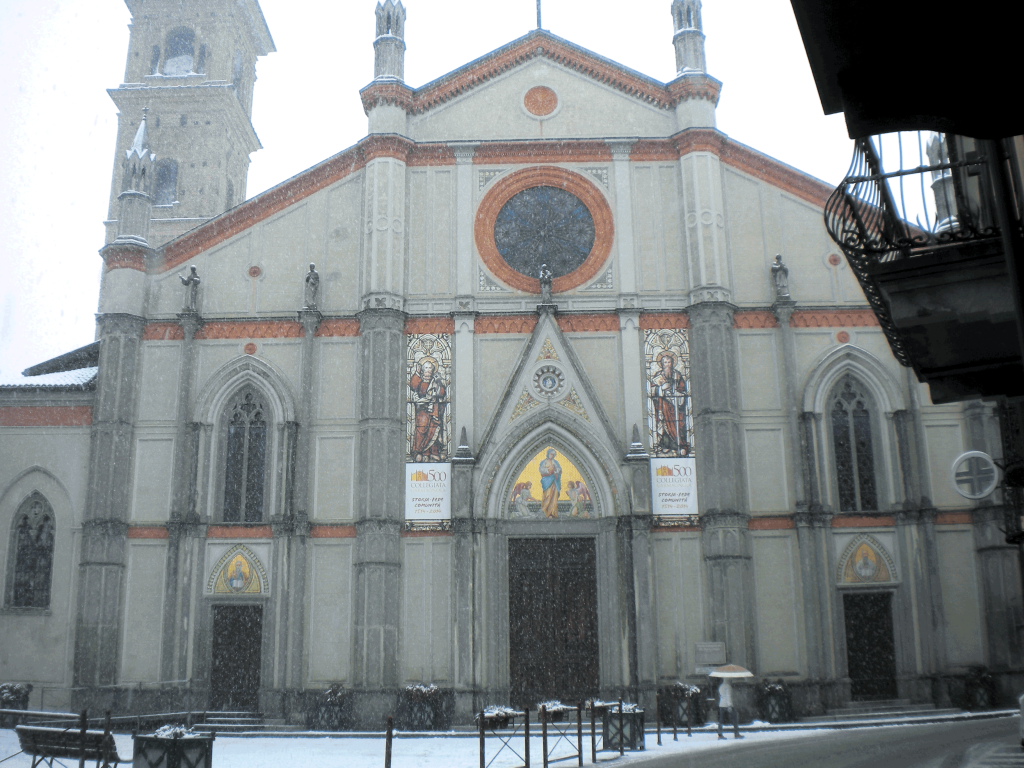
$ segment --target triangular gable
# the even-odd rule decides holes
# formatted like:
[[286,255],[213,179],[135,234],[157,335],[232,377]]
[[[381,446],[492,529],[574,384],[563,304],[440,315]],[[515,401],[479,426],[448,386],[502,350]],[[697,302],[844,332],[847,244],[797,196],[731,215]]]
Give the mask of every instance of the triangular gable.
[[417,89],[412,89],[400,84],[372,84],[361,91],[364,109],[368,110],[382,99],[402,105],[411,115],[425,112],[487,82],[512,68],[537,57],[544,57],[645,102],[664,109],[672,109],[678,100],[667,85],[543,30],[534,30],[526,35],[471,62]]
[[601,407],[585,369],[568,340],[560,329],[553,313],[542,312],[530,340],[523,351],[509,379],[498,407],[495,411],[480,443],[481,454],[492,443],[510,431],[518,431],[528,416],[532,421],[546,413],[570,418],[579,426],[580,432],[608,438],[609,444],[614,445],[622,440],[615,434]]

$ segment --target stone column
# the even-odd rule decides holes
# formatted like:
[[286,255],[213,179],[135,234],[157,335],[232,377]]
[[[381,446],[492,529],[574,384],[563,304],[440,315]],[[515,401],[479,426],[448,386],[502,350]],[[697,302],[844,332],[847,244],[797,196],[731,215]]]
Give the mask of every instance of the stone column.
[[634,255],[632,195],[630,165],[630,153],[635,140],[607,141],[612,154],[612,179],[615,195],[616,246],[618,254],[619,293],[624,307],[635,306],[636,282],[636,269]]
[[[628,430],[634,426],[640,428],[635,439],[644,445],[644,437],[648,432],[645,411],[645,396],[643,379],[645,364],[644,366],[642,335],[638,310],[619,309],[620,336],[623,364],[622,372],[625,421]],[[631,453],[635,450],[630,448]]]
[[452,459],[452,493],[453,555],[452,559],[453,619],[453,682],[455,690],[456,720],[470,719],[476,711],[479,703],[476,698],[478,691],[477,670],[480,664],[476,622],[475,597],[478,538],[482,530],[478,524],[482,521],[474,516],[472,485],[475,460],[470,447],[467,428],[463,426],[458,448]]
[[406,432],[406,354],[404,330],[405,315],[401,311],[385,308],[364,310],[360,314],[361,392],[357,477],[362,478],[356,490],[356,522],[353,661],[353,683],[363,693],[356,705],[362,722],[377,727],[394,703],[393,692],[399,681],[398,644],[401,573],[400,530],[403,517]]
[[695,437],[698,498],[703,534],[703,547],[707,576],[708,619],[705,625],[709,640],[725,642],[728,661],[753,669],[756,660],[752,578],[748,528],[744,451],[739,416],[737,357],[732,306],[723,302],[706,302],[693,305],[689,311],[690,323],[691,373]]
[[632,602],[626,602],[631,617],[629,653],[631,670],[629,685],[635,689],[637,699],[646,707],[654,707],[657,684],[657,657],[656,653],[657,609],[654,599],[653,576],[653,555],[650,531],[652,520],[650,465],[649,456],[640,440],[640,430],[634,425],[630,447],[623,461],[623,470],[630,487],[629,515],[628,541],[629,548],[628,557],[620,558],[623,563],[631,563],[632,588],[625,597],[632,597]]
[[109,685],[117,682],[120,658],[119,649],[123,617],[123,587],[131,482],[130,474],[133,429],[138,387],[141,338],[145,323],[142,317],[124,314],[105,314],[98,318],[100,349],[99,367],[92,419],[86,505],[83,524],[73,669],[75,686]]
[[178,372],[178,386],[177,427],[172,472],[173,493],[168,528],[168,551],[167,555],[161,677],[166,680],[187,679],[186,670],[190,611],[193,587],[190,570],[187,566],[202,545],[197,539],[196,491],[199,426],[190,421],[196,355],[195,334],[202,325],[202,318],[197,312],[189,311],[178,314],[178,320],[184,335]]
[[1003,531],[1005,527],[1003,506],[976,507],[972,512],[977,561],[983,596],[983,614],[985,618],[987,643],[986,664],[994,670],[1020,669],[1024,652],[1020,628],[1024,623],[1024,614],[1022,610],[1021,579],[1018,560],[1019,548],[1007,544]]
[[474,257],[473,233],[474,211],[474,175],[473,157],[477,143],[451,144],[456,162],[456,290],[457,298],[471,303],[478,272]]

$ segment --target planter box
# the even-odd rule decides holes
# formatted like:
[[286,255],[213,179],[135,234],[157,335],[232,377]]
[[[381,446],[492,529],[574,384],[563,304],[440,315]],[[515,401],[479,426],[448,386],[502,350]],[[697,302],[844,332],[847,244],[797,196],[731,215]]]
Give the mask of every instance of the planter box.
[[409,731],[438,731],[450,729],[454,709],[454,690],[441,688],[429,691],[418,689],[406,689],[401,692],[395,720],[396,727]]
[[602,730],[603,750],[617,750],[621,749],[634,751],[645,749],[644,735],[645,719],[643,710],[621,712],[621,730],[620,726],[620,714],[616,707],[608,707],[604,709]]
[[200,736],[177,738],[168,738],[151,735],[139,735],[134,738],[133,768],[212,768],[212,754],[213,736]]

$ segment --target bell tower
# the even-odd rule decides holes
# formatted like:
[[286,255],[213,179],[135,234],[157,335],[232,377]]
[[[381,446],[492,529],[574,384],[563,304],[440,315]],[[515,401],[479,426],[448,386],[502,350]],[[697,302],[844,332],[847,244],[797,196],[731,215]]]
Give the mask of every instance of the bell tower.
[[132,17],[124,83],[108,92],[119,109],[119,125],[105,242],[112,242],[118,234],[121,161],[133,143],[142,109],[148,107],[147,130],[149,141],[160,152],[152,177],[152,217],[148,242],[155,248],[245,200],[250,153],[262,148],[251,122],[256,59],[276,50],[257,0],[125,0]]

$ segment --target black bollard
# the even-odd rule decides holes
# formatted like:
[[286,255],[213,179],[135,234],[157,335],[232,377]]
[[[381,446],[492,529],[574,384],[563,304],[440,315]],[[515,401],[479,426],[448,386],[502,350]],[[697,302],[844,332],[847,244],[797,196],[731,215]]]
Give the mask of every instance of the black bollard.
[[524,707],[524,714],[525,718],[524,723],[524,735],[525,739],[524,746],[524,768],[530,768],[530,734],[529,707]]
[[686,703],[687,725],[687,736],[692,738],[692,721],[693,717],[692,708],[692,695],[687,695]]
[[385,757],[385,768],[391,768],[392,758],[393,719],[392,716],[388,716],[387,719],[386,742]]
[[657,745],[662,746],[661,737],[660,708],[660,693],[656,691],[656,705],[655,709],[656,721]]
[[479,712],[479,758],[480,768],[486,768],[485,755],[485,726],[484,711]]
[[583,737],[582,732],[582,722],[583,702],[579,702],[577,709],[577,725],[578,747],[578,766],[582,768],[583,764],[582,747],[582,741]]
[[619,718],[620,756],[624,756],[624,743],[625,739],[624,734],[624,723],[623,700],[620,696],[619,703]]
[[87,710],[83,709],[80,715],[80,751],[79,768],[85,768],[85,762],[87,722]]
[[[112,744],[111,729],[111,712],[109,709],[105,711],[104,726],[104,735],[101,750],[102,759],[105,761],[109,761],[110,756],[107,745],[109,739]],[[116,746],[114,750],[116,754]]]
[[674,692],[672,703],[672,726],[673,740],[678,741],[677,724],[677,720],[678,704],[677,697]]
[[542,762],[543,768],[548,768],[548,756],[547,733],[547,717],[546,708],[543,704],[540,709],[540,713],[542,728],[542,744],[543,758]]
[[591,707],[591,736],[592,758],[592,763],[596,763],[596,716],[596,698]]

